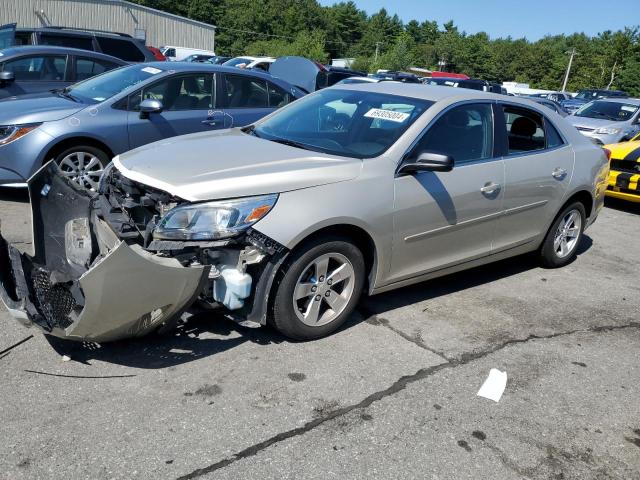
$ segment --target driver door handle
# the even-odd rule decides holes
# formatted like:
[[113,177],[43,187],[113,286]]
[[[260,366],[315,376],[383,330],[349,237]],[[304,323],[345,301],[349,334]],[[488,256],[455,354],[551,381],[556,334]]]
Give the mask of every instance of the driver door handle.
[[552,176],[557,179],[562,179],[567,175],[567,171],[564,169],[560,168],[557,168],[552,172]]
[[492,182],[486,184],[480,189],[481,193],[486,194],[492,194],[500,189],[500,184]]

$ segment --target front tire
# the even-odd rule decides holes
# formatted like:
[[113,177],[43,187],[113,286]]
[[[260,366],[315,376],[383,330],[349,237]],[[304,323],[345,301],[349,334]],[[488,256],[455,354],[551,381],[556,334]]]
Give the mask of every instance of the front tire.
[[272,312],[272,323],[281,334],[296,340],[309,340],[323,337],[337,330],[352,313],[360,297],[364,285],[365,269],[365,262],[361,251],[347,239],[336,237],[325,237],[308,243],[296,250],[280,271],[279,282],[276,286]]
[[586,222],[586,214],[584,205],[579,202],[575,202],[566,207],[558,216],[549,230],[540,249],[540,258],[542,265],[548,268],[558,268],[567,265],[575,259],[577,250],[581,240]]
[[105,167],[110,161],[109,156],[103,151],[95,147],[86,145],[79,145],[67,149],[55,156],[54,160],[59,167],[62,174],[74,183],[82,188],[90,190],[97,191],[100,179]]

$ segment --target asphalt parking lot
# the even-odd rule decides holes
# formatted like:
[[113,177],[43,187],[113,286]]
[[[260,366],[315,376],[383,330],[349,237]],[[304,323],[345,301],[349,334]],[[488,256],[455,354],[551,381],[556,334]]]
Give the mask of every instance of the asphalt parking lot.
[[[268,329],[248,329],[211,315],[195,315],[173,335],[97,346],[63,343],[18,325],[0,306],[0,412],[1,416],[0,477],[7,479],[144,479],[293,478],[550,479],[640,479],[640,281],[640,207],[611,201],[588,232],[575,262],[561,270],[544,270],[528,255],[363,300],[354,318],[334,336],[310,343],[289,343]],[[0,190],[0,217],[4,236],[28,249],[31,241],[29,208],[22,193]],[[475,395],[492,367],[508,372],[507,388],[498,403]]]

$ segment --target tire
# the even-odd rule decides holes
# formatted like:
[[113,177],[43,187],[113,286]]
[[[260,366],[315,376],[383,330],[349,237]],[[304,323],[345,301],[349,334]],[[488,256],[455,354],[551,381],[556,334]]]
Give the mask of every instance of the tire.
[[[274,295],[271,324],[283,335],[294,340],[311,340],[326,336],[338,329],[352,313],[360,297],[365,281],[365,264],[362,252],[346,238],[338,237],[324,237],[305,244],[293,252],[291,258],[284,264],[279,273]],[[299,298],[294,301],[294,295]]]
[[59,167],[63,175],[80,187],[91,190],[97,191],[101,174],[110,161],[109,156],[103,151],[95,147],[86,145],[79,145],[67,149],[55,156],[54,160]]
[[540,248],[540,260],[543,266],[549,268],[557,268],[562,267],[570,263],[575,259],[577,250],[583,235],[586,219],[585,206],[580,202],[574,202],[562,210],[555,220],[548,232]]

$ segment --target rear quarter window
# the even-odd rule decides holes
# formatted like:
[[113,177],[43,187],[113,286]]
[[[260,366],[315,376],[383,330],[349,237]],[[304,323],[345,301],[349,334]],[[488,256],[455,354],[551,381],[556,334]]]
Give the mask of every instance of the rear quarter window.
[[97,41],[100,48],[103,53],[119,58],[126,61],[135,62],[143,62],[146,60],[145,56],[133,41],[116,38],[104,37],[97,37]]

